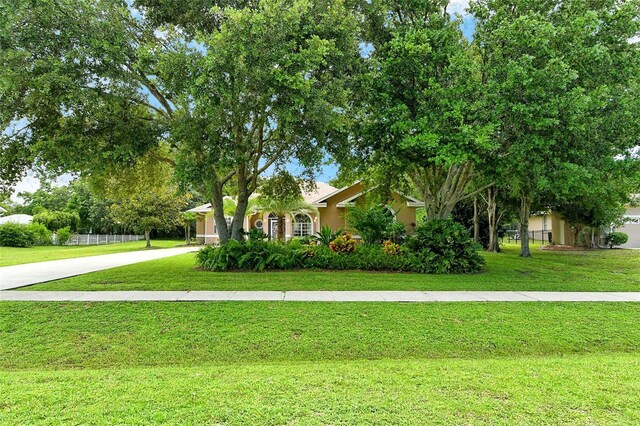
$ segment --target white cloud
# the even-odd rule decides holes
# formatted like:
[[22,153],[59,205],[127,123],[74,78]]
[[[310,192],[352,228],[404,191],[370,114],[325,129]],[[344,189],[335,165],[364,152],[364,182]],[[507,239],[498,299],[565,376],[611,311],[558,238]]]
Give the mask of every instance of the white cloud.
[[467,15],[468,14],[465,9],[467,8],[469,4],[469,0],[451,0],[449,3],[447,10],[450,14],[459,13],[463,15]]
[[[21,202],[24,200],[18,196],[18,193],[23,192],[35,192],[40,186],[40,181],[33,173],[29,172],[15,187],[10,197],[13,201],[17,202]],[[68,174],[65,174],[60,176],[53,182],[53,186],[63,186],[67,184],[72,180],[72,176]]]

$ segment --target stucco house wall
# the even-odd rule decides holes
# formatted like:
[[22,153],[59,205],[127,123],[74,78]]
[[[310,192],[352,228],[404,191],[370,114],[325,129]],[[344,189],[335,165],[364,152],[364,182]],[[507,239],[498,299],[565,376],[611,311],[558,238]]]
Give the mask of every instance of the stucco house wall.
[[[319,231],[321,227],[327,225],[333,230],[346,228],[345,217],[348,207],[338,204],[357,196],[365,191],[363,185],[359,183],[340,189],[334,188],[322,182],[318,182],[316,192],[304,194],[305,200],[316,207],[317,212],[311,212],[307,214],[311,223],[310,231],[311,235]],[[198,241],[207,244],[217,244],[219,240],[216,230],[210,204],[206,204],[189,210],[198,213],[199,217],[196,226],[196,237]],[[403,195],[395,193],[390,207],[395,211],[396,219],[406,225],[408,234],[414,232],[416,224],[416,210],[420,201],[413,199],[409,199]],[[250,229],[262,225],[261,229],[266,234],[275,236],[275,231],[272,235],[272,223],[269,216],[269,212],[257,213],[245,218],[244,229]],[[285,219],[285,239],[294,238],[293,231],[294,219],[293,214],[286,214]],[[353,199],[354,203],[362,202],[363,197],[358,197]],[[407,206],[410,202],[413,206]]]
[[640,248],[640,206],[636,207],[628,206],[623,217],[624,225],[616,228],[615,231],[623,232],[628,235],[628,242],[620,247],[625,248]]

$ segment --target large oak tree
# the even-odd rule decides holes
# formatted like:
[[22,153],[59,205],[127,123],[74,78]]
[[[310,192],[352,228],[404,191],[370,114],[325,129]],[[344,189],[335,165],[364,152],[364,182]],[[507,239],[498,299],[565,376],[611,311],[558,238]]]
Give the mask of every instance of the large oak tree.
[[[256,188],[258,177],[273,164],[296,159],[309,172],[320,163],[327,143],[338,143],[343,133],[345,112],[349,100],[348,81],[354,63],[359,60],[356,19],[340,0],[265,0],[258,2],[170,2],[140,1],[135,8],[123,1],[45,0],[37,2],[19,0],[4,8],[0,30],[0,126],[5,130],[1,138],[2,183],[6,187],[16,182],[30,166],[56,173],[71,171],[88,174],[130,166],[165,140],[171,144],[171,154],[157,159],[173,164],[181,180],[211,198],[221,240],[241,237],[241,228],[249,197]],[[238,201],[235,217],[229,228],[224,219],[223,196],[234,191]]]

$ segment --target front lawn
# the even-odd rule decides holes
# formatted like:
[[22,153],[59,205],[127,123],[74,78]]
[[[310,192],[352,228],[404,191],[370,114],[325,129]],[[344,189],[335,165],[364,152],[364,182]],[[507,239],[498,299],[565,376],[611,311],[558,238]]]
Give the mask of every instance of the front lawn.
[[577,252],[552,252],[533,249],[533,258],[523,259],[518,256],[518,248],[514,245],[507,245],[502,254],[482,253],[486,260],[486,272],[469,275],[440,275],[397,273],[381,273],[353,271],[228,272],[211,272],[197,270],[194,266],[194,253],[126,266],[24,288],[24,290],[480,290],[579,291],[640,291],[640,250],[608,250]]
[[[46,261],[97,255],[142,250],[146,249],[146,241],[131,241],[133,242],[118,243],[103,245],[52,246],[37,246],[25,248],[19,247],[0,247],[0,267],[21,264]],[[177,240],[152,240],[152,249],[159,248],[168,248],[183,245],[185,241]]]
[[640,420],[637,397],[640,393],[640,364],[637,356],[622,355],[606,356],[583,356],[477,360],[438,359],[432,360],[315,362],[254,364],[250,365],[54,371],[28,371],[0,373],[0,387],[5,389],[0,415],[1,424],[243,424],[358,425],[367,424],[448,425],[471,424],[502,425],[531,424],[639,424]]
[[640,327],[640,304],[576,303],[543,303],[375,304],[238,302],[208,303],[42,303],[0,302],[0,351],[0,424],[114,423],[125,424],[181,423],[188,424],[423,424],[427,421],[442,424],[538,424],[551,423],[634,424],[640,422],[636,396],[640,393]]

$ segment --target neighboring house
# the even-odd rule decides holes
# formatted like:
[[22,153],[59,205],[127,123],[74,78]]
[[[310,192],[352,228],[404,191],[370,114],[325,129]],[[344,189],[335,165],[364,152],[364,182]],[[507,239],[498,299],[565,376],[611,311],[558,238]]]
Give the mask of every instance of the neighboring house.
[[576,239],[576,235],[574,227],[563,219],[559,213],[553,212],[546,212],[534,215],[529,218],[529,229],[530,237],[532,237],[537,241],[551,242],[562,245],[573,245]]
[[1,224],[10,223],[25,224],[29,224],[32,222],[33,216],[28,215],[24,214],[15,214],[13,215],[6,216],[4,217],[0,217],[0,226]]
[[[574,245],[576,242],[576,234],[574,226],[565,221],[559,213],[551,212],[547,212],[532,216],[529,221],[529,228],[530,234],[535,235],[536,241],[544,235],[544,240],[548,241],[548,232],[550,236],[552,242],[563,245]],[[611,229],[628,234],[628,242],[620,247],[625,248],[640,248],[640,207],[635,207],[627,205],[626,210],[622,218],[623,222],[622,226]]]
[[623,221],[623,225],[615,228],[615,231],[623,232],[628,235],[628,242],[620,247],[625,248],[640,248],[640,206],[635,207],[628,205],[622,219]]
[[[302,213],[297,211],[287,215],[285,221],[285,238],[300,237],[315,234],[321,227],[326,225],[335,230],[346,227],[345,216],[347,208],[358,203],[366,192],[362,184],[358,182],[350,186],[338,189],[322,182],[317,182],[315,192],[303,192],[304,200],[316,208],[318,212]],[[398,193],[392,193],[393,201],[389,207],[398,220],[406,225],[408,233],[412,233],[416,225],[416,208],[424,207],[424,203],[417,199]],[[196,229],[196,238],[201,242],[211,244],[219,242],[216,224],[212,213],[211,204],[206,204],[187,210],[199,214]],[[248,230],[254,228],[260,229],[275,240],[277,233],[277,218],[272,212],[256,213],[244,218],[244,228]],[[232,218],[227,216],[227,222],[231,222]]]

